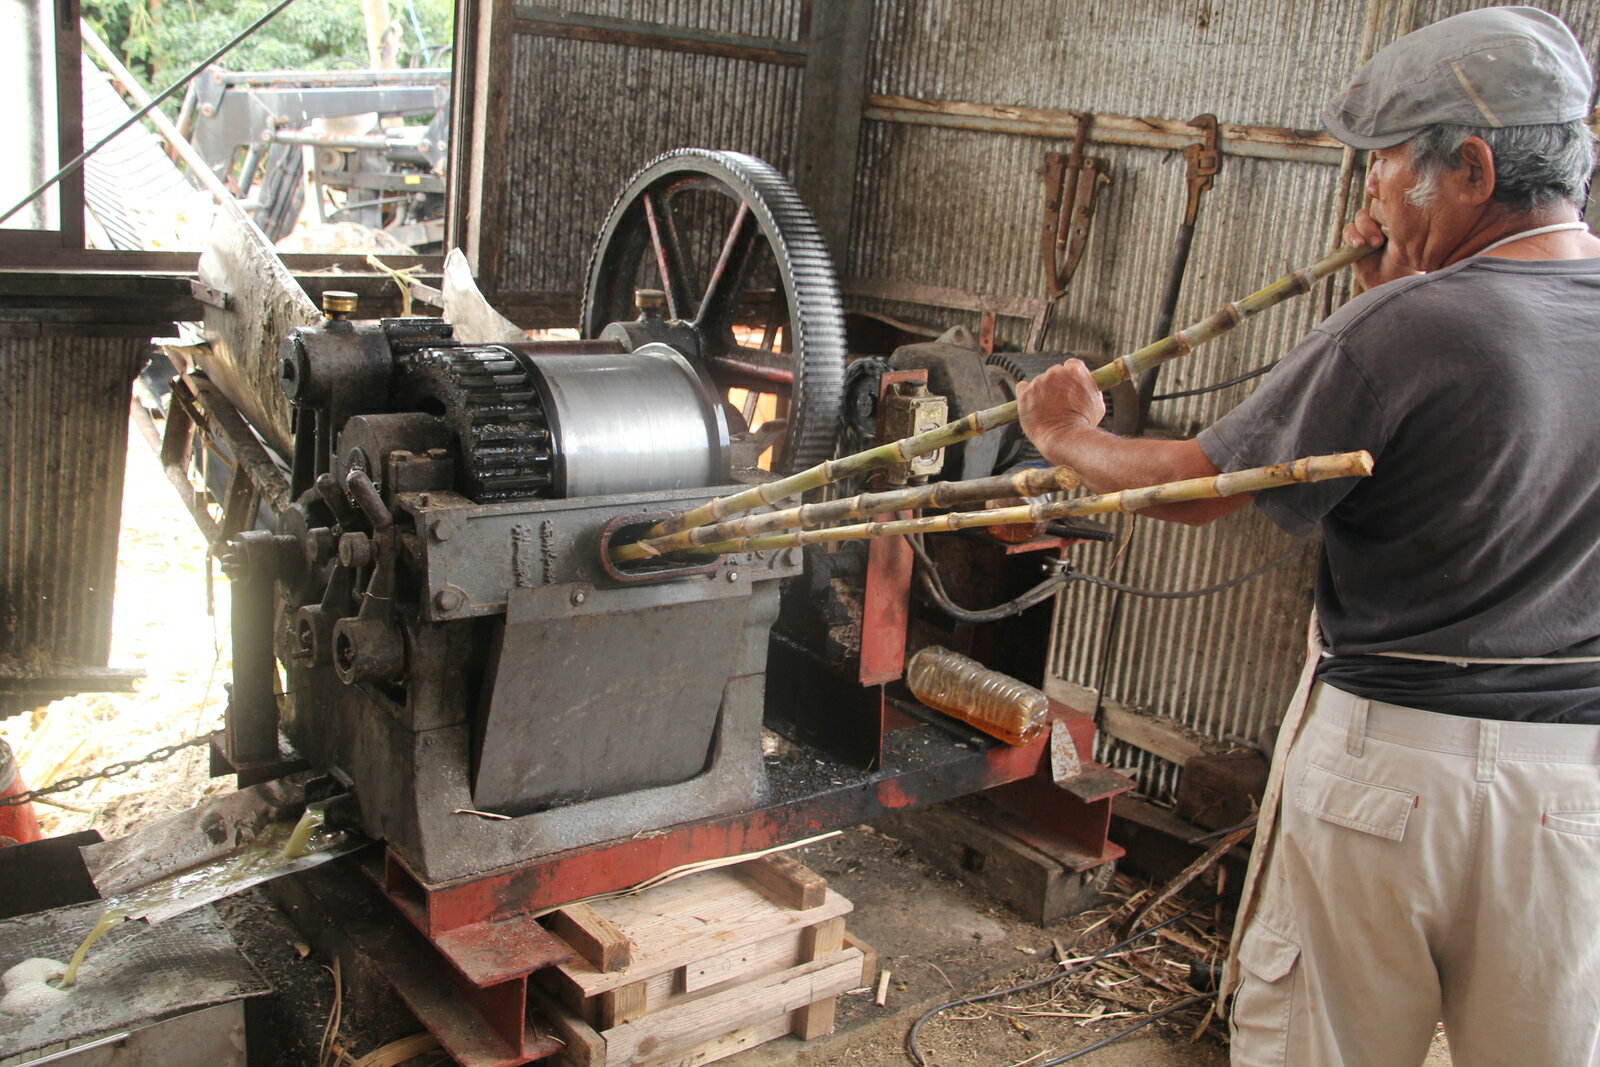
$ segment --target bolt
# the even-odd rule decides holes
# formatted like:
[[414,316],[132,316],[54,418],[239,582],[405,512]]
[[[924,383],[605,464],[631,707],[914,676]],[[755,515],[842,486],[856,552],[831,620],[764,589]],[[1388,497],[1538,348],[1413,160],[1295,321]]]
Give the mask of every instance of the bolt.
[[729,570],[726,574],[727,581],[731,583],[735,583],[738,581],[739,575],[737,571]]
[[452,538],[454,533],[453,528],[448,522],[441,520],[432,524],[430,530],[435,540],[439,542],[447,542]]
[[435,595],[434,604],[440,610],[446,612],[454,612],[463,606],[466,598],[465,594],[461,589],[454,587],[449,587],[440,591]]
[[431,496],[426,493],[419,494],[418,502],[421,507],[426,508],[431,506]]
[[571,595],[571,603],[575,606],[583,605],[587,598],[586,593],[582,590],[576,590]]
[[201,113],[206,117],[213,117],[215,113],[215,109],[213,105],[209,103],[201,105]]

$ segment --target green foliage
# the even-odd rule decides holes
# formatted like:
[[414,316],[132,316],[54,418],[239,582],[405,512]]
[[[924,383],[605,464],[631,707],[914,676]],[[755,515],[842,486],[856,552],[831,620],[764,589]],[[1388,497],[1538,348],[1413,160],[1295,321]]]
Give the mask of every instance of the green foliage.
[[[272,0],[85,0],[82,14],[113,50],[123,55],[128,67],[154,92],[163,88],[275,6]],[[360,69],[368,66],[365,27],[360,0],[298,0],[226,55],[220,62],[230,70],[315,69]],[[448,66],[454,11],[453,0],[390,0],[390,16],[400,36],[398,67]]]

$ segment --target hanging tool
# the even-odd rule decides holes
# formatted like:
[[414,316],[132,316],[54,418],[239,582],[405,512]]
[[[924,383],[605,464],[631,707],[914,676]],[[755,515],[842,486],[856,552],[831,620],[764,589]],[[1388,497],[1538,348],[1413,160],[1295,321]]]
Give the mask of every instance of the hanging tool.
[[[1194,117],[1189,123],[1200,131],[1202,140],[1183,149],[1186,165],[1186,202],[1184,218],[1175,241],[1157,324],[1155,337],[1162,338],[1170,333],[1182,287],[1194,235],[1201,195],[1212,188],[1221,163],[1217,117],[1208,113]],[[1132,413],[1133,425],[1113,427],[1120,433],[1137,434],[1143,430],[1159,373],[1153,368],[1140,376],[1138,388],[1139,402]]]
[[1085,156],[1084,151],[1094,116],[1086,112],[1076,115],[1076,131],[1070,153],[1047,153],[1044,174],[1046,200],[1042,232],[1041,251],[1048,294],[1053,299],[1063,296],[1086,248],[1100,186],[1110,183],[1109,162],[1105,158]]

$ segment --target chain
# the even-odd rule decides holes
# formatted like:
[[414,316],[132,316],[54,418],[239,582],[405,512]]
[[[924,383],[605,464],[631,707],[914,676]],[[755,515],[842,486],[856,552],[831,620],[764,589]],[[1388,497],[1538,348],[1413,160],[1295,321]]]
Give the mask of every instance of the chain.
[[205,734],[177,743],[159,748],[140,758],[115,762],[98,771],[84,775],[67,777],[47,786],[13,795],[0,797],[0,807],[13,806],[31,802],[35,798],[75,789],[93,780],[108,778],[125,773],[139,766],[162,762],[170,759],[183,750],[210,744],[212,735]]

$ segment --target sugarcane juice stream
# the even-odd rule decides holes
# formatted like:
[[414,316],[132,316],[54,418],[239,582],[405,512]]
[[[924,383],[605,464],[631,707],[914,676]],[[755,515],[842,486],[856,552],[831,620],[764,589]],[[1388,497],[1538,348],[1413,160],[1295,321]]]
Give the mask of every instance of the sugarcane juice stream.
[[300,819],[292,828],[286,823],[274,824],[241,850],[205,864],[198,865],[109,901],[98,922],[78,946],[56,984],[59,989],[71,989],[92,945],[105,933],[130,917],[204,891],[211,898],[227,894],[214,891],[246,883],[264,873],[286,867],[309,852],[314,838],[324,824],[325,814],[323,805],[308,805]]

